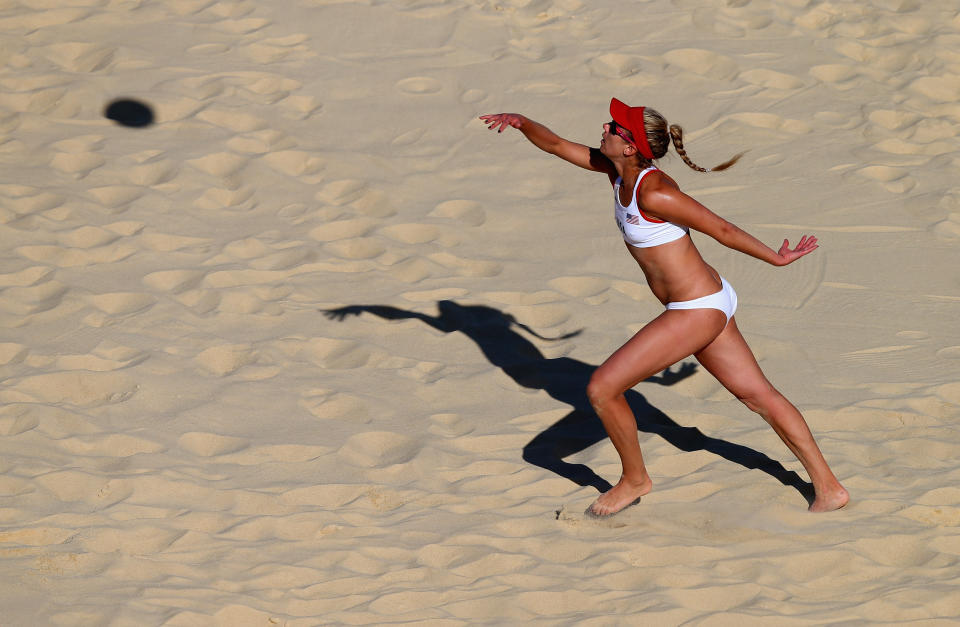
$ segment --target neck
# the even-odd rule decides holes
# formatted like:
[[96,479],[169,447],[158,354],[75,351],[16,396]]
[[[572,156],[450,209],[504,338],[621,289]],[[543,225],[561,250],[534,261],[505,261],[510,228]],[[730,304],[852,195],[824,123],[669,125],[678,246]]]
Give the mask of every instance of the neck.
[[613,162],[616,169],[619,175],[624,182],[634,182],[641,172],[652,164],[649,161],[640,159],[632,159],[628,161],[620,160]]

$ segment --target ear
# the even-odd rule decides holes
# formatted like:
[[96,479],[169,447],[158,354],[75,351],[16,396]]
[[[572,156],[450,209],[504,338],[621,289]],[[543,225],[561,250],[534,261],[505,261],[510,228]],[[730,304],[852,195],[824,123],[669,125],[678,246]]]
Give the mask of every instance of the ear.
[[638,154],[638,149],[632,145],[628,143],[624,142],[625,146],[622,154],[626,157],[631,157],[636,154]]

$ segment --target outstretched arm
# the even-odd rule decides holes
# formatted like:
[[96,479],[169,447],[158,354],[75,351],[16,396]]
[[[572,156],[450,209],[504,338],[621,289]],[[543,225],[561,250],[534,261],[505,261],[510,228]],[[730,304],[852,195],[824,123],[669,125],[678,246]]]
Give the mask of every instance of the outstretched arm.
[[499,133],[510,127],[520,130],[529,141],[542,150],[588,170],[600,172],[616,176],[616,172],[612,163],[597,149],[567,140],[557,135],[547,127],[520,114],[507,113],[480,116],[490,130],[495,130]]
[[796,246],[791,249],[786,238],[777,252],[753,236],[727,221],[675,187],[668,185],[660,185],[643,194],[642,205],[656,217],[697,230],[710,236],[728,248],[739,251],[776,266],[784,266],[817,249],[817,237],[803,235]]
[[359,315],[364,312],[368,312],[388,320],[416,319],[424,322],[434,328],[446,332],[451,330],[442,318],[430,316],[389,306],[377,305],[353,305],[324,311],[326,317],[332,320],[342,321],[347,317],[353,315]]

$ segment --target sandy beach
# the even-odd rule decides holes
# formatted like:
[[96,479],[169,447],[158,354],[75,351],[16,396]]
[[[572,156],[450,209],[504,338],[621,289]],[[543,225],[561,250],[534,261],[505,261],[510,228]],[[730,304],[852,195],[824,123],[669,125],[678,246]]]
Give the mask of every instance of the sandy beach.
[[[951,2],[903,0],[652,0],[634,3],[576,0],[223,0],[21,0],[0,6],[0,577],[0,626],[221,627],[347,625],[954,625],[960,618],[960,14]],[[739,292],[737,321],[768,377],[802,410],[852,503],[822,516],[807,513],[807,476],[773,431],[690,359],[629,392],[654,489],[639,505],[605,521],[586,519],[583,510],[620,475],[620,460],[581,398],[591,371],[662,309],[621,242],[607,179],[542,154],[515,131],[491,134],[477,116],[504,111],[522,112],[571,140],[597,146],[613,97],[654,108],[685,129],[689,157],[707,167],[747,150],[732,170],[701,175],[673,154],[659,163],[696,199],[772,246],[815,233],[821,249],[786,268],[775,268],[694,234],[698,248]],[[116,98],[135,98],[153,108],[153,125],[127,128],[103,116]]]

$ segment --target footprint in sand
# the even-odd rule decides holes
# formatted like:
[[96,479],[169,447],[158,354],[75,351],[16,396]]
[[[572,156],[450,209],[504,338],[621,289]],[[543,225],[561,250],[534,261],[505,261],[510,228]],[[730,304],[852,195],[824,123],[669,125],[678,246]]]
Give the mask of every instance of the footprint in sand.
[[267,463],[284,463],[291,464],[312,461],[330,453],[332,448],[327,447],[307,445],[289,445],[277,445],[255,446],[244,449],[238,452],[225,454],[221,460],[225,463],[244,465],[257,465]]
[[6,223],[18,218],[43,213],[52,209],[62,206],[66,199],[62,196],[41,190],[33,187],[13,184],[0,185],[0,196],[2,196],[2,203],[0,203],[0,222]]
[[83,226],[76,229],[59,233],[57,237],[61,244],[73,248],[87,249],[105,245],[113,242],[118,239],[119,235],[114,232],[102,228],[91,226]]
[[27,4],[28,10],[8,17],[0,18],[0,31],[16,33],[21,36],[30,34],[39,29],[73,23],[89,16],[89,10],[83,8],[82,2],[75,6],[64,8],[54,8],[46,4],[36,10],[30,10]]
[[196,119],[202,120],[236,133],[249,133],[266,129],[269,125],[267,121],[255,115],[238,110],[215,108],[211,107],[196,114]]
[[283,174],[294,177],[308,177],[302,179],[309,183],[320,181],[313,178],[325,168],[327,163],[322,158],[314,156],[307,152],[292,150],[281,150],[267,153],[261,158],[269,167]]
[[362,237],[337,240],[324,245],[324,250],[336,257],[349,260],[357,260],[372,259],[386,252],[387,248],[379,239],[371,237]]
[[49,245],[25,246],[20,247],[14,250],[22,256],[33,261],[46,263],[63,268],[68,268],[101,264],[108,264],[123,260],[135,254],[138,250],[133,246],[120,241],[109,245],[88,249],[82,249]]
[[203,157],[186,161],[188,164],[201,171],[210,175],[222,178],[227,178],[239,173],[249,162],[249,158],[229,152],[220,152],[207,155]]
[[455,199],[443,202],[437,205],[427,216],[432,217],[446,218],[461,224],[466,224],[470,226],[482,226],[486,221],[486,214],[480,203],[470,200]]
[[33,286],[49,279],[54,272],[53,269],[47,266],[32,266],[19,271],[6,274],[0,274],[0,288],[15,287],[24,287]]
[[367,402],[355,396],[343,393],[331,393],[326,390],[314,390],[304,394],[299,403],[306,410],[316,418],[338,420],[360,424],[366,424],[372,421],[372,412]]
[[537,63],[548,61],[556,57],[556,48],[549,40],[537,37],[528,36],[520,39],[513,39],[508,41],[508,49],[509,53],[527,61]]
[[179,173],[179,166],[176,162],[166,159],[161,159],[156,161],[123,169],[123,175],[133,184],[145,187],[149,187],[170,181]]
[[86,551],[98,554],[120,554],[133,556],[154,555],[162,552],[170,546],[187,532],[183,530],[165,528],[157,526],[140,524],[129,528],[118,529],[114,528],[96,528],[86,530],[79,540],[80,546]]
[[87,297],[88,302],[105,314],[112,316],[126,316],[143,312],[147,310],[157,302],[156,298],[148,294],[133,292],[115,292],[95,295]]
[[105,164],[105,159],[98,154],[92,152],[80,153],[72,153],[58,152],[50,159],[50,165],[55,169],[70,175],[77,179],[81,179],[85,177],[93,170]]
[[29,352],[29,348],[21,344],[10,342],[0,343],[0,366],[14,364],[22,362]]
[[379,230],[382,234],[389,238],[405,244],[415,245],[428,243],[437,240],[441,235],[441,230],[436,226],[425,224],[414,224],[398,224],[389,226]]
[[343,206],[360,199],[369,188],[369,184],[364,181],[356,179],[345,179],[329,183],[316,193],[315,198],[325,203],[337,206]]
[[258,355],[249,344],[235,344],[210,347],[199,353],[193,360],[205,371],[219,377],[226,376],[232,374],[241,368],[256,361]]
[[291,148],[296,145],[296,141],[282,132],[270,129],[235,136],[226,141],[226,146],[235,152],[250,155],[261,155],[284,149]]
[[855,67],[843,64],[825,64],[811,67],[809,72],[813,77],[822,82],[838,88],[847,89],[854,87],[851,81],[860,75],[859,70]]
[[357,218],[353,219],[339,220],[323,224],[310,230],[308,234],[313,239],[323,242],[330,242],[361,237],[365,236],[373,230],[379,225],[379,221],[368,218]]
[[604,78],[617,79],[628,77],[640,72],[642,68],[642,62],[640,58],[636,56],[617,53],[606,53],[598,56],[590,60],[588,64],[591,73]]
[[70,72],[85,74],[93,73],[108,68],[113,62],[117,48],[100,44],[76,42],[64,42],[38,47],[37,52],[52,63]]
[[490,277],[499,275],[502,271],[502,264],[491,261],[473,260],[461,258],[447,252],[440,252],[428,255],[428,259],[440,265],[455,271],[458,275],[468,277]]
[[51,493],[62,502],[83,502],[98,509],[102,509],[127,499],[134,491],[127,481],[117,479],[111,479],[86,472],[73,470],[51,472],[34,478],[36,483]]
[[308,120],[321,110],[323,106],[321,101],[311,96],[305,95],[289,95],[278,103],[281,109],[289,113],[288,117],[299,120]]
[[105,207],[110,208],[116,208],[125,207],[135,200],[143,196],[144,192],[143,188],[136,186],[128,186],[117,185],[113,186],[108,186],[89,188],[85,191],[92,196],[96,202]]
[[956,103],[960,98],[960,74],[945,74],[940,76],[930,77],[922,77],[915,80],[908,86],[908,89],[927,98],[935,103]]
[[960,359],[960,346],[950,346],[938,350],[936,354],[938,358],[947,359]]
[[140,454],[161,452],[166,448],[158,443],[147,439],[123,434],[104,434],[77,436],[62,439],[57,441],[58,446],[68,452],[75,455],[102,457],[115,457],[120,458]]
[[[255,197],[255,187],[240,187],[235,189],[227,188],[210,188],[194,201],[193,205],[200,209],[210,211],[219,210],[242,211],[249,211],[257,207],[258,203]],[[234,181],[228,178],[228,182]]]
[[917,537],[913,535],[891,535],[884,538],[862,538],[848,544],[849,548],[866,557],[877,564],[899,568],[910,567],[919,567],[925,565],[937,556],[936,552],[931,550],[926,539]]
[[670,65],[680,69],[697,75],[720,80],[727,80],[733,78],[738,72],[738,66],[732,58],[708,50],[693,48],[671,50],[663,55],[664,60]]
[[428,428],[431,433],[445,437],[457,437],[469,434],[476,428],[457,414],[441,413],[443,414],[435,414],[430,417],[432,425]]
[[268,38],[242,47],[243,54],[255,62],[266,65],[287,59],[293,60],[299,58],[304,58],[309,51],[309,47],[302,45],[311,38],[306,34],[292,34],[284,37]]
[[211,23],[210,27],[214,30],[226,33],[232,35],[245,35],[253,33],[263,29],[272,23],[268,20],[260,18],[244,18],[242,19],[224,19]]
[[181,449],[198,456],[205,457],[214,457],[237,452],[247,448],[250,443],[246,439],[205,432],[190,432],[182,434],[177,443]]
[[29,406],[9,404],[0,409],[0,435],[7,436],[14,436],[31,430],[35,428],[40,424],[40,420],[35,414],[35,412],[31,413]]
[[420,449],[420,442],[416,439],[399,433],[386,431],[370,431],[357,434],[349,438],[338,452],[338,456],[345,461],[356,466],[370,468],[378,468],[408,462],[416,456]]
[[460,96],[460,101],[465,104],[475,104],[480,102],[488,96],[487,92],[481,89],[466,89]]
[[878,182],[890,192],[899,194],[907,192],[913,189],[917,184],[916,179],[909,175],[909,169],[889,166],[876,165],[860,168],[854,172],[859,175]]
[[273,252],[251,260],[249,262],[250,267],[256,270],[274,271],[285,270],[290,270],[312,261],[315,255],[312,249],[305,247],[295,248]]
[[426,127],[419,127],[402,133],[391,140],[391,145],[400,147],[414,144],[421,140],[426,134],[428,130]]
[[437,93],[443,89],[444,85],[441,81],[428,77],[411,77],[398,81],[396,84],[397,89],[404,93],[416,95],[420,95]]
[[766,69],[754,69],[742,72],[738,75],[739,79],[751,84],[767,88],[786,91],[790,91],[802,88],[805,83],[797,77],[787,74]]
[[105,355],[92,353],[87,354],[71,355],[59,354],[54,358],[52,367],[61,370],[81,370],[93,372],[108,372],[122,369],[143,361],[148,358],[147,354],[130,349],[113,351]]
[[144,276],[143,280],[144,284],[153,289],[165,292],[177,293],[197,287],[205,277],[206,273],[198,270],[166,270],[151,273]]
[[6,380],[4,388],[0,389],[0,399],[4,402],[35,402],[72,405],[80,407],[94,407],[123,402],[136,393],[139,386],[129,377],[117,372],[68,371],[35,375]]
[[302,82],[274,74],[258,72],[235,72],[224,78],[225,83],[232,85],[253,101],[263,104],[273,104],[287,98],[292,91],[302,88]]
[[435,303],[442,300],[454,300],[465,296],[470,292],[463,288],[439,288],[439,289],[405,292],[401,294],[403,298],[411,302],[422,303]]
[[158,252],[182,252],[203,254],[209,251],[212,239],[153,232],[142,234],[139,240],[143,245],[147,249]]
[[569,309],[564,305],[558,304],[538,304],[536,305],[512,305],[508,307],[508,313],[524,323],[536,329],[545,329],[557,326],[569,320],[571,316]]
[[610,288],[610,284],[608,280],[597,277],[573,276],[567,276],[549,280],[548,285],[552,288],[568,296],[584,299],[597,296],[605,292]]
[[67,286],[57,281],[48,281],[29,287],[9,287],[0,292],[0,311],[18,316],[23,316],[51,310],[59,306],[68,291]]
[[368,364],[373,356],[370,350],[363,343],[351,340],[343,340],[332,338],[318,337],[305,341],[297,353],[308,361],[324,368],[339,369],[352,369],[361,367]]

